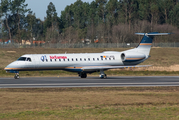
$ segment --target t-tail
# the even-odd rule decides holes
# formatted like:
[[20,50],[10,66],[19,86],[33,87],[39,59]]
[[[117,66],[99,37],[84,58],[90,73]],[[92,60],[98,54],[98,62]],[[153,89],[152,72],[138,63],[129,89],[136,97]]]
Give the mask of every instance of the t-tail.
[[138,35],[143,35],[143,37],[141,41],[138,46],[137,48],[136,46],[136,48],[125,51],[122,52],[121,56],[122,62],[123,60],[124,65],[132,65],[136,64],[136,65],[144,61],[149,58],[150,51],[152,44],[152,43],[154,36],[159,35],[168,35],[172,33],[164,33],[152,32],[150,33],[134,33]]
[[164,33],[152,32],[150,33],[136,33],[134,34],[140,35],[144,35],[141,41],[136,49],[137,51],[146,55],[147,56],[149,56],[151,47],[152,45],[153,40],[154,36],[159,35],[168,35],[172,33]]

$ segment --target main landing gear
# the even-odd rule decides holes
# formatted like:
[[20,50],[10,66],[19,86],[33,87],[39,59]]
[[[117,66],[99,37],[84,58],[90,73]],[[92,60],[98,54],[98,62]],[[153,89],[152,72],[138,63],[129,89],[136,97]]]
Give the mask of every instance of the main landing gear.
[[[100,69],[100,73],[99,77],[102,79],[107,78],[107,76],[102,69],[101,71]],[[80,73],[78,73],[81,78],[86,78],[87,76],[87,74],[82,72]]]
[[100,75],[99,76],[101,79],[106,78],[107,78],[107,76],[102,69],[101,71],[100,69]]
[[86,78],[87,76],[87,74],[85,73],[79,73],[79,76],[82,78]]
[[15,74],[14,78],[17,79],[21,78],[19,77],[19,73],[15,73]]

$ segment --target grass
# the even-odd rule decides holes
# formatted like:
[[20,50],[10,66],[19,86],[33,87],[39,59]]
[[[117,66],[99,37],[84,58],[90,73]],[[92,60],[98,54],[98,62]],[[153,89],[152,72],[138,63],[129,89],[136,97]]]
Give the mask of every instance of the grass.
[[0,119],[115,119],[175,119],[179,119],[179,113],[178,115],[179,107],[179,87],[119,87],[117,88],[106,87],[102,88],[55,88],[23,89],[0,89]]

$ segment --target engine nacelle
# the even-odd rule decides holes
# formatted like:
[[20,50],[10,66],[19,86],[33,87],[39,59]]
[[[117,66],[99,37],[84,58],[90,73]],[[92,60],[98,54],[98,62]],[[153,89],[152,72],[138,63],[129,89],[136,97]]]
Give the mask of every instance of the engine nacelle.
[[146,59],[146,55],[140,53],[132,52],[125,52],[127,53],[122,53],[121,56],[121,60],[124,62],[135,62],[140,61],[144,59]]

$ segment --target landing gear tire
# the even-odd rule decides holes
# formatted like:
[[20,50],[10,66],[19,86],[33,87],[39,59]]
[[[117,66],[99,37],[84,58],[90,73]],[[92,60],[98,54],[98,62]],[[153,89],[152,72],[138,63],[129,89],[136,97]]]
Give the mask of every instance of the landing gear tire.
[[102,74],[98,76],[102,79],[107,78],[107,75],[106,74]]
[[85,73],[81,73],[78,75],[82,78],[86,78],[87,76],[87,74]]
[[20,78],[18,74],[17,73],[14,77],[15,79],[19,79]]
[[102,79],[107,78],[107,76],[104,72],[104,70],[100,70],[100,75],[98,76]]

